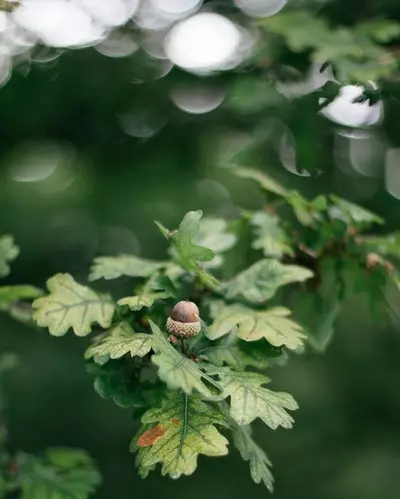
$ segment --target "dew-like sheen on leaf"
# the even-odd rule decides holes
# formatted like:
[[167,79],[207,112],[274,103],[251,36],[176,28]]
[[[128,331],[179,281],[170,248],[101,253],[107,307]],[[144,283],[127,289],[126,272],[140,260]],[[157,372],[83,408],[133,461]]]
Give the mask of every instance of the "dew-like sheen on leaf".
[[163,334],[156,324],[150,321],[150,325],[153,333],[154,341],[153,345],[156,352],[152,357],[152,362],[159,368],[158,373],[159,378],[167,384],[170,389],[181,389],[187,394],[191,394],[195,389],[204,396],[202,397],[212,398],[216,395],[207,385],[203,383],[203,379],[206,380],[218,389],[218,384],[204,373],[194,361],[184,356],[168,342]]
[[274,259],[264,259],[257,262],[250,267],[239,274],[226,284],[226,297],[230,299],[242,297],[251,302],[258,303],[264,302],[272,298],[280,287],[295,282],[302,282],[312,277],[313,273],[309,270],[303,267],[292,265],[285,265]]
[[238,326],[238,337],[246,341],[256,341],[264,338],[272,345],[277,347],[284,346],[292,350],[295,350],[303,345],[302,339],[306,337],[302,332],[301,326],[287,317],[290,315],[290,310],[283,307],[276,307],[265,310],[253,310],[241,304],[226,305],[221,301],[216,300],[211,303],[210,311],[214,321],[206,332],[207,336],[211,339],[216,339],[227,334],[236,326]]
[[[222,397],[226,398],[231,397],[230,412],[230,416],[240,425],[248,425],[258,418],[271,428],[275,429],[280,426],[284,428],[291,428],[294,421],[290,414],[286,413],[286,409],[291,410],[295,410],[299,407],[294,399],[290,394],[283,392],[277,392],[264,388],[262,385],[270,382],[270,379],[258,373],[250,372],[239,372],[233,371],[228,368],[216,368],[214,372],[218,375],[222,389]],[[214,373],[211,367],[210,373]]]
[[47,286],[50,294],[34,301],[32,305],[35,310],[33,318],[40,327],[48,327],[51,335],[58,336],[62,336],[71,328],[77,336],[85,336],[90,333],[94,323],[98,323],[102,328],[108,328],[111,324],[115,308],[114,304],[108,296],[99,294],[87,287],[77,283],[70,274],[60,274],[55,275],[47,281]]
[[108,280],[115,279],[122,276],[135,277],[149,277],[158,270],[166,266],[166,262],[159,262],[141,258],[133,255],[119,255],[119,256],[97,257],[94,261],[89,278],[90,281],[94,281],[102,278]]
[[143,425],[132,442],[131,451],[137,451],[136,463],[143,477],[160,462],[162,466],[162,475],[167,475],[175,479],[183,475],[190,475],[196,470],[198,454],[210,456],[222,456],[228,453],[227,445],[229,441],[216,429],[215,424],[227,426],[226,418],[219,409],[202,401],[199,395],[189,396],[180,391],[167,392],[159,408],[151,409],[144,414],[142,418]]

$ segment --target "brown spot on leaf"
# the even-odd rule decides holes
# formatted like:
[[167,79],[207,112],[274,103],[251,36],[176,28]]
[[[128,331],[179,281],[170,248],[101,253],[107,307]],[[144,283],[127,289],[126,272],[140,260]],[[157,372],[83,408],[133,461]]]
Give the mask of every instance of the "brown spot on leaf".
[[172,418],[171,421],[174,425],[178,425],[180,424],[180,420],[177,418]]
[[138,438],[137,443],[138,447],[147,447],[152,445],[161,437],[165,434],[166,430],[166,428],[162,425],[158,425],[150,429],[145,432]]

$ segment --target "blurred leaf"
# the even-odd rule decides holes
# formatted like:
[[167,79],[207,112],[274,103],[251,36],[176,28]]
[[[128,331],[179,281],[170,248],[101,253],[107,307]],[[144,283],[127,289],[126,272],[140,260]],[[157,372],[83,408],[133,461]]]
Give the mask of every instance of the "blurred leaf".
[[222,397],[231,399],[230,410],[230,416],[240,425],[247,425],[259,418],[273,430],[280,426],[284,428],[292,428],[294,420],[285,410],[298,410],[298,405],[290,394],[282,392],[275,392],[260,386],[270,382],[270,379],[258,373],[250,372],[241,372],[233,371],[228,368],[218,368],[214,370],[211,366],[209,373],[218,375],[220,384],[222,388]]
[[226,305],[219,301],[213,301],[211,305],[211,314],[214,319],[213,323],[207,330],[207,336],[211,339],[216,339],[229,333],[234,327],[238,326],[238,337],[246,341],[256,341],[264,338],[272,345],[278,347],[285,346],[293,351],[303,345],[302,340],[305,336],[301,332],[301,326],[289,319],[290,310],[282,307],[277,307],[262,311],[252,310],[241,304]]
[[158,373],[159,378],[166,383],[169,388],[174,389],[180,389],[189,395],[195,389],[204,396],[209,398],[213,398],[214,394],[209,387],[204,384],[202,380],[206,380],[210,383],[218,388],[218,384],[203,372],[195,362],[181,354],[176,348],[169,343],[157,325],[150,321],[150,325],[154,336],[154,342],[153,344],[156,354],[152,356],[152,362],[159,368]]
[[95,468],[91,459],[85,452],[74,449],[49,449],[43,458],[39,458],[26,454],[19,454],[20,472],[20,479],[22,490],[21,499],[86,499],[96,490],[101,481],[100,475]]
[[215,252],[215,256],[211,261],[204,264],[205,268],[214,268],[220,266],[223,260],[222,253],[232,248],[236,242],[236,235],[228,230],[227,222],[223,219],[206,217],[202,219],[200,223],[199,230],[193,240],[194,243],[208,248]]
[[328,62],[334,67],[337,78],[341,81],[357,80],[362,81],[376,80],[391,75],[396,69],[396,60],[390,52],[372,41],[374,40],[383,41],[392,38],[398,28],[393,24],[387,25],[386,30],[380,25],[373,34],[372,25],[350,30],[342,27],[333,28],[323,19],[303,10],[286,11],[259,21],[266,28],[268,33],[272,33],[283,38],[290,49],[294,52],[301,52],[310,51],[310,58],[317,63]]
[[179,264],[186,270],[195,272],[206,287],[214,288],[218,285],[218,281],[212,276],[203,270],[200,266],[198,262],[209,262],[215,257],[215,253],[211,249],[195,244],[192,242],[200,230],[200,223],[203,213],[200,211],[191,211],[186,214],[179,226],[179,230],[170,231],[157,222],[157,224],[163,234],[172,244],[175,255]]
[[330,195],[333,205],[329,210],[331,217],[339,219],[343,221],[347,224],[363,228],[366,228],[375,223],[378,224],[383,224],[384,220],[377,215],[359,206],[349,202],[335,195]]
[[265,173],[254,169],[242,167],[236,167],[231,171],[236,175],[241,178],[250,179],[256,181],[262,188],[279,196],[285,197],[289,195],[289,191],[288,191],[282,186],[277,182],[270,177]]
[[389,20],[385,19],[376,19],[369,19],[360,23],[356,24],[356,32],[364,36],[370,37],[378,42],[385,43],[389,42],[392,40],[400,37],[400,24],[396,21]]
[[84,357],[87,359],[98,356],[107,356],[111,359],[117,359],[129,353],[131,357],[142,357],[149,353],[152,347],[153,340],[151,335],[142,333],[135,333],[128,323],[122,322],[111,328],[109,332],[87,350]]
[[109,257],[97,257],[94,261],[89,278],[90,281],[94,281],[103,278],[108,280],[117,278],[122,276],[135,277],[149,277],[158,270],[166,266],[166,262],[158,262],[141,258],[133,255],[119,255],[121,256]]
[[266,257],[280,257],[284,254],[293,255],[287,236],[280,226],[280,219],[275,215],[271,215],[265,212],[256,212],[252,217],[252,223],[254,227],[255,238],[252,247],[258,250],[262,250]]
[[330,344],[332,340],[335,331],[334,326],[341,310],[341,304],[339,299],[333,288],[325,300],[318,293],[300,293],[297,295],[293,311],[297,319],[302,325],[310,343],[313,348],[319,352],[324,352]]
[[47,280],[47,286],[50,294],[34,301],[32,305],[35,310],[33,318],[40,327],[48,327],[51,335],[58,336],[63,336],[71,327],[76,336],[85,336],[91,332],[93,322],[97,323],[104,328],[108,328],[111,324],[115,308],[114,305],[108,296],[98,294],[89,288],[79,284],[68,274],[58,274]]
[[242,297],[251,302],[258,303],[262,303],[273,297],[279,288],[285,285],[296,282],[303,282],[313,276],[312,272],[306,268],[293,265],[285,265],[274,259],[264,259],[257,262],[247,269],[240,273],[225,285],[226,293],[226,297],[230,299]]
[[18,357],[13,353],[2,353],[0,356],[0,375],[15,368],[18,364]]
[[244,76],[239,79],[235,79],[230,89],[227,100],[228,107],[239,113],[248,114],[257,114],[262,112],[269,107],[281,105],[285,103],[285,98],[277,91],[276,87],[273,83],[255,76]]
[[162,466],[162,475],[167,475],[175,479],[183,475],[191,475],[197,467],[197,458],[199,454],[210,456],[222,456],[228,453],[227,445],[228,441],[213,425],[218,424],[227,426],[226,418],[217,408],[203,402],[198,395],[188,396],[180,391],[166,392],[160,408],[149,409],[142,418],[143,425],[132,442],[131,451],[137,451],[136,463],[143,477],[147,476],[148,472],[159,462]]
[[0,302],[12,302],[22,300],[29,300],[37,298],[43,295],[43,290],[29,285],[15,285],[13,286],[4,286],[0,287]]
[[255,483],[259,484],[259,483],[263,482],[270,492],[273,492],[273,486],[274,480],[271,471],[270,472],[271,463],[263,450],[256,444],[251,435],[251,427],[235,425],[232,430],[233,442],[235,446],[239,451],[243,460],[249,461],[250,467],[250,474]]
[[268,17],[259,21],[261,25],[266,27],[269,32],[284,37],[286,42],[291,50],[298,52],[313,48],[317,45],[320,46],[331,44],[333,36],[329,27],[324,19],[315,17],[314,15],[306,11],[299,10],[289,11],[286,10],[274,16]]
[[374,252],[382,256],[389,257],[393,257],[400,260],[400,232],[394,232],[386,235],[378,236],[364,236],[358,237],[358,240],[365,249],[370,252]]
[[14,240],[13,236],[9,235],[4,235],[0,237],[0,277],[6,277],[10,272],[10,268],[9,263],[13,261],[19,254],[19,248],[14,244]]

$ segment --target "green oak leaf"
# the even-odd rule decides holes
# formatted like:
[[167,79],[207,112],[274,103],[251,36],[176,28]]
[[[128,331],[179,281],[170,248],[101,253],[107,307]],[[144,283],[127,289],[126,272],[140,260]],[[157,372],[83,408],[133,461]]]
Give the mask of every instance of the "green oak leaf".
[[266,257],[280,257],[285,254],[289,255],[293,255],[293,251],[290,246],[288,239],[285,233],[281,228],[279,219],[276,215],[272,215],[265,212],[255,212],[252,217],[252,224],[254,228],[255,238],[252,245],[253,249],[262,250]]
[[15,259],[19,254],[19,248],[15,245],[13,236],[9,235],[4,235],[0,237],[0,277],[6,277],[10,272],[10,267],[9,263]]
[[384,222],[382,218],[375,214],[359,206],[345,200],[336,195],[330,195],[330,198],[333,204],[330,208],[329,212],[332,218],[335,218],[343,221],[348,225],[353,225],[359,227],[366,228],[373,224],[383,224]]
[[270,359],[281,354],[281,349],[274,347],[264,340],[249,343],[239,339],[238,340],[236,327],[230,333],[210,343],[206,346],[199,350],[196,350],[196,354],[201,360],[205,360],[217,366],[222,366],[225,364],[237,370],[243,370],[249,366],[259,369],[265,369],[269,364]]
[[159,368],[158,373],[159,378],[166,383],[169,388],[183,390],[186,394],[190,395],[195,389],[205,397],[210,398],[215,398],[215,393],[208,386],[203,383],[203,379],[207,381],[218,388],[218,384],[211,378],[204,373],[195,362],[183,355],[169,343],[157,325],[150,321],[150,325],[153,333],[154,338],[153,349],[157,352],[152,357],[152,362]]
[[47,286],[50,293],[46,296],[39,298],[33,302],[32,306],[35,310],[33,318],[40,327],[48,327],[51,335],[58,336],[62,336],[71,328],[77,336],[85,336],[91,332],[92,324],[97,323],[104,328],[108,328],[111,324],[115,308],[115,306],[109,297],[104,295],[99,294],[87,287],[77,283],[70,274],[60,274],[55,275],[47,281]]
[[94,281],[102,278],[108,280],[118,278],[122,276],[135,277],[148,277],[166,266],[168,262],[159,262],[141,258],[133,255],[121,255],[115,256],[99,257],[95,259],[89,277],[89,281]]
[[270,492],[273,492],[273,487],[274,481],[273,476],[270,470],[271,463],[264,451],[256,444],[251,435],[251,426],[240,426],[236,424],[233,427],[232,432],[233,442],[235,446],[239,451],[243,460],[249,461],[251,478],[258,484],[263,482]]
[[199,395],[189,396],[180,391],[166,393],[160,407],[151,409],[142,416],[142,426],[131,445],[131,451],[137,451],[136,463],[142,476],[144,477],[160,462],[162,466],[162,475],[167,475],[175,479],[183,475],[191,475],[197,467],[197,459],[199,454],[210,456],[222,456],[228,453],[227,445],[228,441],[217,429],[214,425],[217,424],[227,426],[226,418],[219,409],[202,401]]
[[20,470],[21,499],[86,499],[94,493],[101,482],[101,478],[92,461],[86,452],[77,449],[59,448],[48,449],[43,457],[41,458],[23,453],[19,454],[17,458]]
[[94,375],[94,388],[100,397],[106,400],[111,399],[118,406],[122,408],[142,408],[145,404],[144,392],[148,389],[147,383],[139,379],[135,374],[135,366],[133,363],[129,364],[122,361],[115,360],[102,363],[98,362],[98,358],[94,358],[93,362],[89,360],[86,365],[88,373]]
[[221,301],[216,300],[211,303],[210,311],[214,321],[206,332],[207,336],[213,340],[228,334],[233,328],[238,327],[237,333],[238,337],[246,341],[256,341],[264,338],[272,345],[276,347],[285,346],[294,351],[303,345],[302,339],[306,337],[302,332],[301,326],[288,318],[291,312],[287,308],[281,307],[276,307],[265,310],[252,310],[241,304],[226,305]]
[[222,388],[222,393],[221,397],[226,398],[230,397],[231,401],[229,415],[240,425],[247,425],[259,418],[273,430],[280,426],[284,428],[292,428],[294,420],[291,415],[286,412],[286,409],[290,410],[294,410],[298,409],[298,405],[294,399],[290,394],[283,392],[277,392],[264,388],[262,385],[270,382],[270,379],[261,374],[252,372],[241,372],[233,371],[228,368],[209,368],[208,374],[214,374],[218,375],[220,384]]
[[295,282],[302,282],[312,277],[313,273],[309,270],[300,266],[290,265],[285,265],[274,259],[263,259],[254,264],[250,267],[239,274],[226,284],[226,297],[230,299],[242,297],[250,302],[261,303],[266,301],[273,297],[280,287]]
[[170,231],[157,221],[156,223],[162,233],[172,245],[173,250],[173,254],[180,265],[186,270],[195,272],[203,283],[210,288],[214,288],[218,286],[218,282],[214,277],[209,274],[200,266],[199,262],[210,262],[215,256],[214,250],[198,245],[193,242],[200,230],[200,222],[203,214],[201,210],[187,212],[176,231]]
[[128,297],[123,298],[118,301],[118,304],[122,306],[126,305],[133,311],[138,311],[144,308],[149,308],[153,305],[155,301],[165,299],[170,297],[169,293],[161,292],[157,292],[144,289],[139,295]]
[[109,332],[87,350],[85,354],[86,359],[106,356],[112,359],[117,359],[122,357],[128,353],[132,357],[143,357],[152,350],[153,339],[151,335],[143,333],[135,333],[128,323],[124,322],[121,322],[109,330]]

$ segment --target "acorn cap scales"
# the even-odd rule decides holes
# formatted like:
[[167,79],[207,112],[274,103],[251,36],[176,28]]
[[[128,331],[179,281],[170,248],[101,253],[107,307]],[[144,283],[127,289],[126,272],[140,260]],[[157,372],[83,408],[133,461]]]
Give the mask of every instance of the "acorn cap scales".
[[173,308],[166,324],[168,332],[175,336],[185,338],[191,337],[196,335],[200,332],[201,328],[199,309],[195,303],[188,301],[180,301]]

